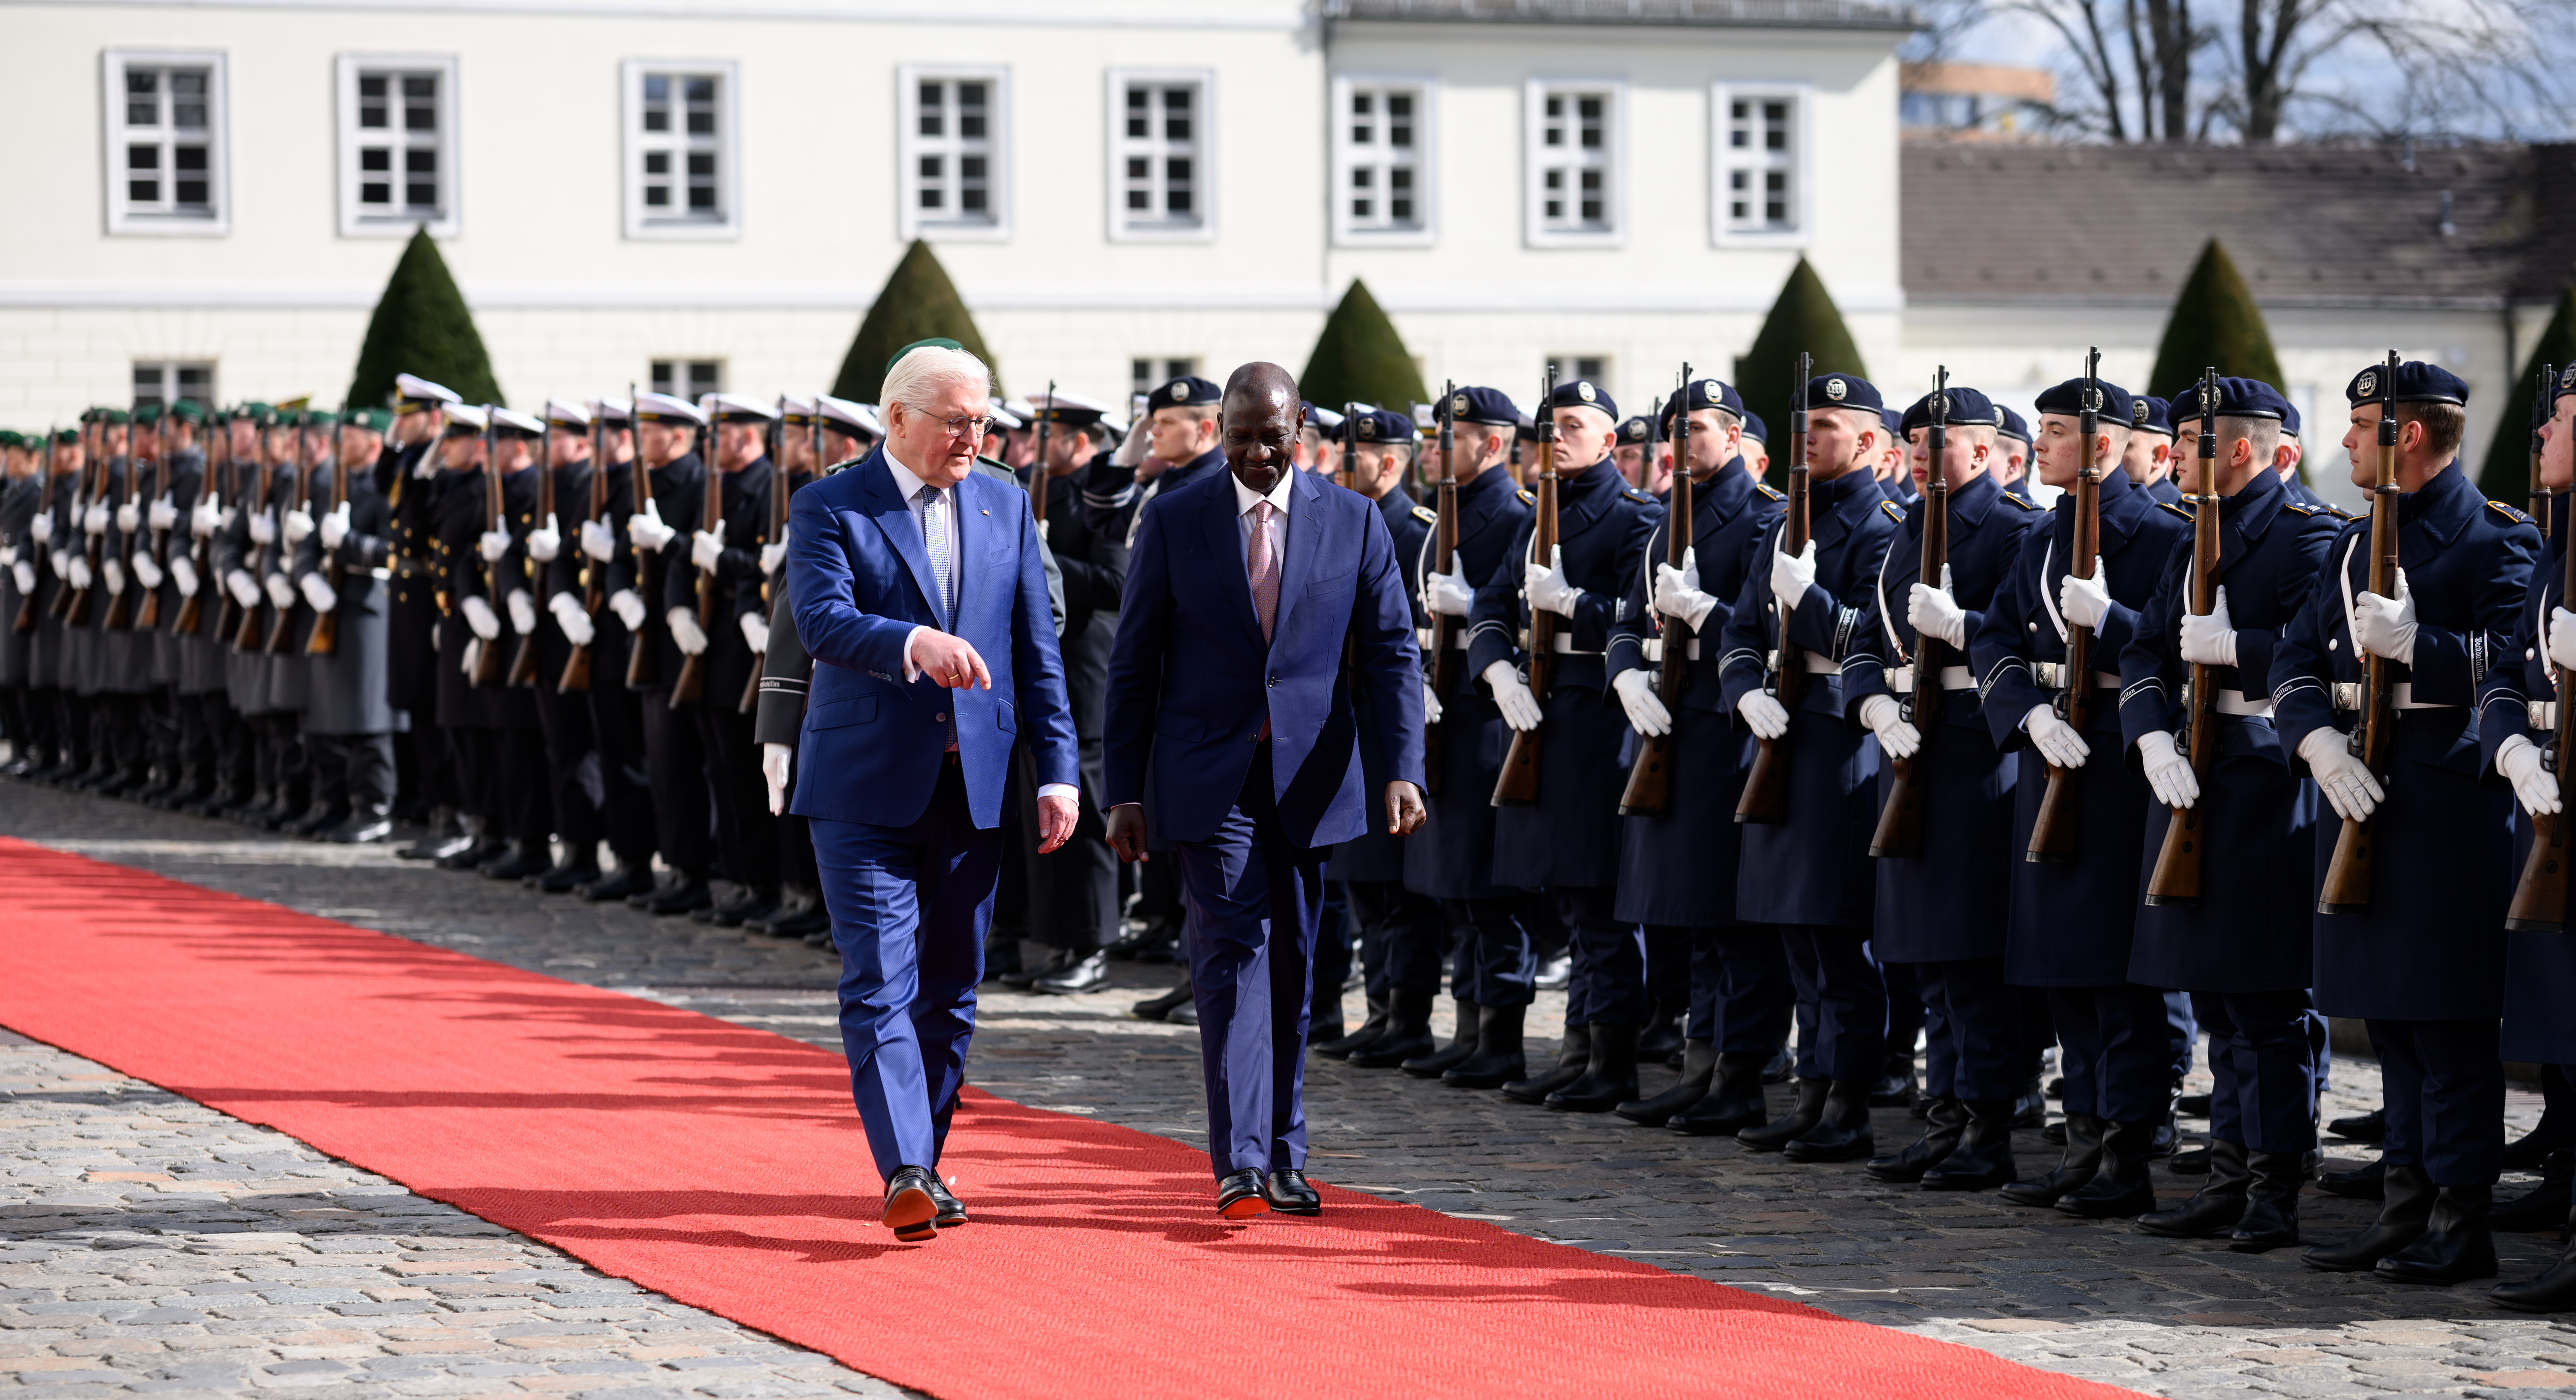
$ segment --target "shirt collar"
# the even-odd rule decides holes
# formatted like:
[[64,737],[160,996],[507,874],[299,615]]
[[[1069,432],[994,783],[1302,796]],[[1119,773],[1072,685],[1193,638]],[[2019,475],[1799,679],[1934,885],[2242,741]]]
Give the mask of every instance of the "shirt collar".
[[1238,516],[1251,512],[1259,502],[1265,499],[1270,501],[1278,515],[1283,516],[1289,512],[1296,472],[1292,471],[1283,474],[1278,483],[1267,497],[1256,494],[1242,483],[1240,478],[1229,475],[1237,505]]
[[927,488],[927,482],[911,468],[905,464],[890,449],[882,453],[891,470],[891,480],[908,509],[915,505],[921,492]]

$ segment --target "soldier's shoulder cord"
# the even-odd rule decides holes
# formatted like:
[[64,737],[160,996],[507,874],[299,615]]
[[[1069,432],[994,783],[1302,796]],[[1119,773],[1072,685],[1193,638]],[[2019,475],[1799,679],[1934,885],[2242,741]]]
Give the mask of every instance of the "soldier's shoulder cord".
[[1534,492],[1526,488],[1520,488],[1517,492],[1519,499],[1525,504],[1534,504],[1535,500]]
[[2008,492],[2000,492],[2002,498],[2027,513],[2040,512],[2043,508],[2034,502]]
[[2503,515],[2506,519],[2516,524],[2537,524],[2535,518],[2523,511],[2498,501],[2491,500],[2486,503],[2492,509]]
[[2195,520],[2192,512],[2176,503],[2159,501],[2157,505],[2184,520]]
[[1879,504],[1881,509],[1892,519],[1902,523],[1904,510],[1895,501],[1883,500]]
[[1786,500],[1785,494],[1765,483],[1757,482],[1754,487],[1757,492],[1766,497],[1773,500]]
[[1412,508],[1412,513],[1415,519],[1427,525],[1436,525],[1439,518],[1437,512],[1431,508],[1415,504]]

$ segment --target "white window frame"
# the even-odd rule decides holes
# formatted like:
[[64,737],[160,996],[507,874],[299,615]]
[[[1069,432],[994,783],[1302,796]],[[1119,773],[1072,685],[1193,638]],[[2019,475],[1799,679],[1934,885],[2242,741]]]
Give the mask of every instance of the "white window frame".
[[[722,356],[675,355],[648,359],[645,383],[654,392],[668,393],[696,405],[707,393],[722,393],[729,378],[729,362]],[[703,386],[696,381],[693,368],[702,365],[714,368],[712,387]],[[655,379],[653,367],[667,365],[671,371],[667,381]]]
[[[433,237],[452,237],[461,232],[461,147],[459,80],[460,63],[457,55],[344,53],[336,56],[338,199],[339,234],[343,237],[409,237],[416,228],[425,227]],[[361,173],[358,81],[363,72],[432,73],[438,75],[438,180],[441,188],[440,217],[426,220],[407,213],[367,213],[360,204]]]
[[[193,397],[211,412],[217,405],[216,385],[217,367],[216,361],[204,359],[155,359],[131,361],[133,377],[146,370],[157,371],[161,377],[161,388],[156,396],[160,406],[166,408],[183,397]],[[182,395],[179,391],[180,371],[199,368],[205,372],[207,386],[197,395]],[[144,398],[137,383],[131,396],[133,402],[140,403]]]
[[[621,178],[624,237],[633,240],[719,241],[739,238],[743,221],[740,203],[740,86],[737,62],[728,59],[627,59],[621,66]],[[687,140],[681,133],[648,136],[643,130],[645,77],[655,74],[676,77],[711,76],[717,78],[715,151],[717,166],[715,188],[720,217],[707,218],[655,213],[645,203],[644,163],[648,151],[668,149],[686,153]],[[673,188],[686,189],[686,172],[673,172]]]
[[[1331,225],[1336,243],[1343,246],[1389,247],[1425,247],[1437,242],[1436,116],[1439,104],[1439,83],[1429,74],[1356,72],[1335,75],[1331,85]],[[1359,166],[1361,151],[1352,138],[1352,100],[1357,90],[1411,89],[1416,105],[1412,148],[1414,227],[1392,228],[1358,225],[1352,213],[1352,172]],[[1381,128],[1386,120],[1383,112],[1376,114]],[[1375,149],[1385,150],[1382,140]]]
[[[901,65],[897,71],[897,202],[899,238],[907,242],[918,237],[940,242],[1007,241],[1011,236],[1011,149],[1013,133],[1009,67],[988,65]],[[960,216],[953,208],[935,216],[919,208],[919,162],[925,155],[956,156],[956,134],[934,139],[921,136],[919,89],[924,81],[952,82],[973,81],[987,84],[985,148],[981,153],[986,161],[986,210],[982,216]]]
[[[1809,134],[1814,112],[1812,87],[1798,84],[1764,83],[1722,83],[1712,86],[1710,113],[1710,219],[1713,246],[1727,247],[1807,248],[1812,242],[1812,140]],[[1789,177],[1788,227],[1737,228],[1731,219],[1732,175],[1739,170],[1757,172],[1784,167]],[[1733,101],[1785,100],[1790,104],[1788,153],[1784,162],[1758,153],[1742,157],[1730,145]]]
[[[1532,76],[1525,85],[1524,128],[1525,240],[1533,248],[1624,246],[1628,228],[1627,81],[1610,77]],[[1552,229],[1545,217],[1547,153],[1545,103],[1551,95],[1601,94],[1610,100],[1605,114],[1603,167],[1606,171],[1605,228],[1597,230]],[[1578,190],[1568,189],[1565,197],[1579,198]]]
[[[1206,68],[1113,68],[1106,73],[1105,159],[1107,235],[1111,242],[1179,243],[1211,242],[1216,236],[1216,174],[1215,73]],[[1193,116],[1192,191],[1195,223],[1186,225],[1130,220],[1126,204],[1126,160],[1130,149],[1125,124],[1125,94],[1129,83],[1196,84],[1198,95]]]
[[[219,50],[106,49],[102,51],[103,183],[105,225],[110,235],[227,236],[231,229],[231,201],[229,183],[227,54]],[[207,67],[209,211],[205,214],[136,210],[128,197],[127,172],[123,164],[130,132],[125,120],[125,81],[128,68],[160,68],[178,66]],[[165,180],[176,172],[163,170]]]

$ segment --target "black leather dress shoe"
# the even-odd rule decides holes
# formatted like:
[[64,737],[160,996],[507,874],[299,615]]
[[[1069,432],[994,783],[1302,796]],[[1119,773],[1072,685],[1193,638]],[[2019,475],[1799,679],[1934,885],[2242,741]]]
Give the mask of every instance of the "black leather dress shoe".
[[559,865],[523,880],[523,885],[550,894],[570,893],[581,885],[598,880],[600,873],[595,866]]
[[930,1179],[928,1190],[936,1206],[934,1224],[937,1229],[943,1230],[964,1225],[969,1219],[966,1208],[934,1174]]
[[1110,976],[1105,952],[1095,951],[1086,954],[1080,954],[1057,970],[1034,980],[1030,988],[1039,993],[1051,995],[1073,995],[1098,990],[1108,985]]
[[1153,1021],[1167,1021],[1174,1011],[1193,1002],[1195,993],[1187,980],[1164,995],[1136,1003],[1130,1013],[1139,1019]]
[[702,880],[676,883],[661,890],[647,898],[643,906],[647,913],[660,917],[680,915],[711,906],[714,900],[706,881]]
[[576,893],[586,902],[623,901],[631,895],[651,892],[653,879],[648,868],[621,865],[592,881],[577,888]]
[[938,1204],[933,1192],[939,1188],[936,1179],[925,1168],[906,1166],[898,1169],[887,1185],[882,1220],[901,1242],[922,1242],[935,1238]]
[[1217,1209],[1220,1216],[1230,1222],[1245,1223],[1270,1209],[1262,1173],[1253,1169],[1244,1169],[1225,1176],[1218,1182]]
[[1320,1194],[1309,1185],[1301,1169],[1283,1169],[1270,1172],[1262,1183],[1262,1195],[1271,1210],[1285,1215],[1314,1216],[1320,1215],[1321,1203]]

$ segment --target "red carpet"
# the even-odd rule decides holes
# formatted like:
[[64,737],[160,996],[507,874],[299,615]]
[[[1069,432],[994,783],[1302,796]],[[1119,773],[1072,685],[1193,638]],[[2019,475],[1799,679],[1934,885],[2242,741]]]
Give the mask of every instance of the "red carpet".
[[315,1147],[570,1252],[600,1269],[949,1400],[1091,1396],[1306,1400],[1633,1396],[2104,1397],[2128,1394],[1756,1295],[1327,1186],[1325,1217],[1218,1230],[1204,1155],[1149,1135],[971,1093],[947,1161],[977,1222],[926,1247],[898,1247],[875,1221],[877,1191],[838,1056],[768,1033],[9,840],[0,840],[0,1023]]

